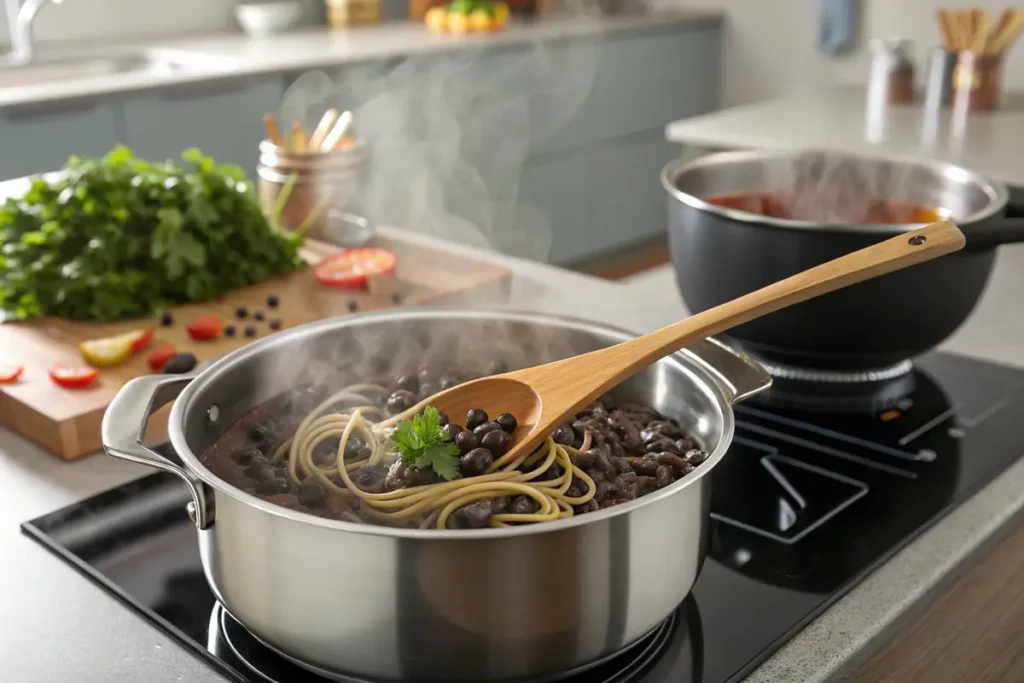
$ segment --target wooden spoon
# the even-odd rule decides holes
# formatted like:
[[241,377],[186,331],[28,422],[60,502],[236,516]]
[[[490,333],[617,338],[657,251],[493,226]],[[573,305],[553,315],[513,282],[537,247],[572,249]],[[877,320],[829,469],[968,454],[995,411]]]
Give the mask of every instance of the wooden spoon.
[[518,425],[511,448],[493,466],[501,466],[534,449],[560,424],[615,386],[657,360],[707,337],[775,311],[832,291],[941,256],[961,249],[965,243],[964,234],[950,221],[940,221],[823,264],[643,336],[609,347],[551,363],[467,382],[434,395],[383,424],[392,424],[416,414],[428,405],[434,406],[457,423],[472,408],[484,409],[491,417],[507,412],[518,418]]

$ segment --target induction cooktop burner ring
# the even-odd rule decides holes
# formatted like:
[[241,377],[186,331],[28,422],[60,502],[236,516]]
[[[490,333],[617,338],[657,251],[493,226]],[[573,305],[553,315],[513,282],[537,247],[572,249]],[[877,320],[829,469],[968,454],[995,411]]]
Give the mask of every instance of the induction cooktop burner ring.
[[821,370],[794,366],[759,360],[760,364],[773,378],[794,381],[813,383],[842,384],[863,384],[883,382],[898,378],[910,373],[913,369],[913,363],[909,360],[905,360],[891,366],[874,370],[840,371]]
[[[306,664],[302,664],[261,641],[242,626],[221,604],[217,603],[214,609],[221,636],[235,657],[254,673],[270,683],[283,683],[294,680],[296,674],[320,676],[322,680],[340,683],[377,683],[369,679],[339,674]],[[677,610],[651,631],[629,646],[587,666],[566,672],[544,680],[571,683],[575,675],[586,674],[588,683],[637,683],[661,655],[674,636],[678,621]],[[594,673],[604,667],[610,667],[609,671],[594,679]],[[622,658],[621,666],[614,665]]]

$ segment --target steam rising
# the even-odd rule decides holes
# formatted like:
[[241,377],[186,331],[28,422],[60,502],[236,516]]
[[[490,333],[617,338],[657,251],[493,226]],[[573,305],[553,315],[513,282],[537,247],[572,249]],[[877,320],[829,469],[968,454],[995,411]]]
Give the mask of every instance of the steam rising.
[[509,254],[545,261],[553,239],[548,216],[521,200],[521,174],[528,157],[560,133],[581,108],[592,87],[595,70],[595,42],[585,39],[479,49],[459,49],[448,53],[408,58],[391,70],[356,66],[337,82],[322,72],[305,73],[288,91],[280,108],[283,121],[300,120],[310,129],[328,107],[354,110],[357,134],[368,142],[372,168],[359,200],[360,208],[374,220],[471,246],[490,247]]
[[[337,80],[322,72],[310,72],[297,79],[286,94],[279,113],[285,126],[297,120],[311,131],[328,108],[353,110],[356,135],[366,143],[371,161],[365,186],[352,210],[365,213],[374,222],[397,226],[465,245],[492,248],[511,255],[545,261],[553,241],[549,219],[540,210],[521,201],[521,174],[529,157],[541,154],[579,111],[591,90],[595,72],[595,39],[586,38],[482,49],[463,49],[406,59],[390,70],[368,66],[353,67]],[[563,331],[495,320],[486,323],[434,321],[416,324],[352,325],[331,332],[330,340],[289,341],[289,351],[261,367],[253,392],[260,401],[288,386],[310,386],[314,397],[322,397],[333,383],[400,375],[427,366],[464,379],[481,374],[497,359],[512,369],[559,358],[593,347]],[[278,417],[295,422],[316,403],[312,400],[291,402]]]

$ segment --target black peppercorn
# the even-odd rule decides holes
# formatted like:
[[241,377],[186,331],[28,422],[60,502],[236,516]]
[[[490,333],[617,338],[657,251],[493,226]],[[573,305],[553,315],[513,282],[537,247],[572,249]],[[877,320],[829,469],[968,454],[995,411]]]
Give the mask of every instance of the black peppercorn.
[[166,374],[182,374],[190,371],[196,366],[197,360],[193,353],[183,353],[173,356],[164,366],[162,371]]
[[350,300],[348,303],[348,310],[351,312],[355,312],[358,310],[359,306],[357,301],[355,300]]
[[281,329],[283,323],[278,319],[274,319],[269,322],[270,329],[275,331]]
[[173,315],[169,312],[164,312],[161,316],[160,321],[161,325],[165,327],[170,327],[173,323]]
[[227,337],[234,337],[236,333],[236,329],[234,325],[227,325],[224,329],[224,335]]
[[265,320],[265,315],[262,311],[258,310],[254,312],[253,317],[255,320],[261,322]]
[[247,325],[244,330],[244,336],[251,338],[256,336],[256,328],[251,325]]
[[266,302],[267,306],[271,308],[276,308],[279,304],[279,300],[278,296],[272,294],[267,297]]
[[247,307],[241,306],[236,309],[235,313],[236,317],[240,319],[244,319],[248,317],[249,313]]

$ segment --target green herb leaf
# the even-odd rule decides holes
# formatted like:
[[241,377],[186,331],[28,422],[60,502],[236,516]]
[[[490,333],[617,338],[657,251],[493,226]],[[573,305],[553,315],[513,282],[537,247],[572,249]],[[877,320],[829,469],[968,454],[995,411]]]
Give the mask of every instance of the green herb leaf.
[[227,291],[295,270],[303,265],[298,252],[302,236],[282,232],[269,222],[242,168],[217,164],[196,149],[185,150],[182,163],[151,163],[135,158],[129,148],[117,146],[101,159],[70,158],[62,175],[52,182],[36,177],[23,197],[0,203],[0,318],[19,320],[48,315],[79,320],[111,321],[148,315],[170,304],[209,300]]
[[439,476],[448,481],[461,477],[459,468],[460,462],[459,449],[449,442],[428,447],[419,458],[416,463],[416,467],[421,468],[431,467]]
[[434,406],[428,406],[421,415],[417,415],[411,420],[404,420],[398,423],[390,438],[399,456],[404,464],[422,469],[429,467],[446,480],[459,479],[459,450],[451,442],[449,432],[440,425],[440,414]]

